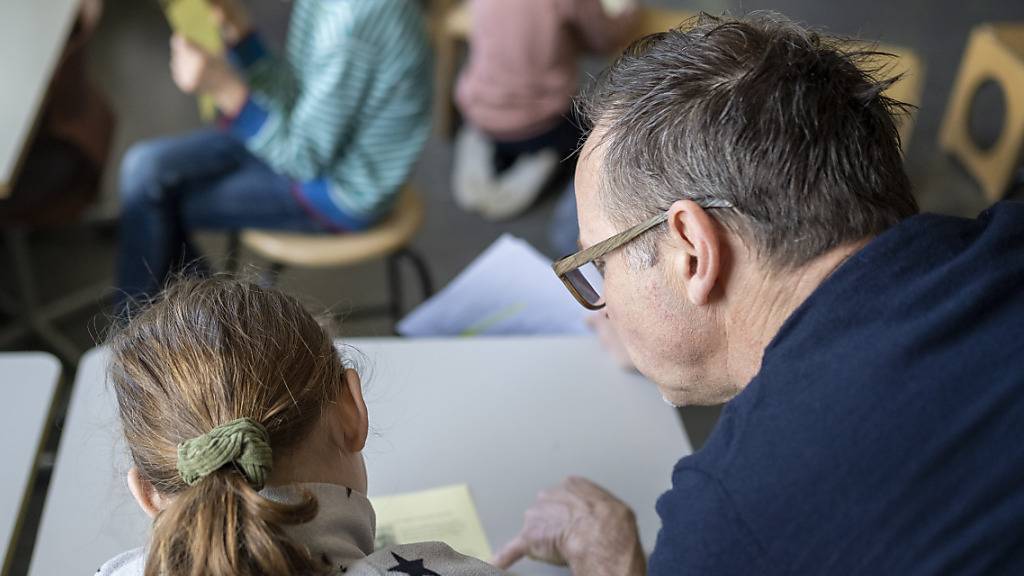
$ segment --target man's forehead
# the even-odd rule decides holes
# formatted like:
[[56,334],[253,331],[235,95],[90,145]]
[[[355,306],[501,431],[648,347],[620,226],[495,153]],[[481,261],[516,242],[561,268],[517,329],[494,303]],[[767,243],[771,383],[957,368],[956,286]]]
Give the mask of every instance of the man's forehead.
[[606,222],[600,200],[599,192],[601,183],[602,165],[604,158],[604,146],[599,145],[603,132],[595,128],[588,137],[581,151],[577,166],[576,179],[575,183],[580,235],[579,242],[583,247],[587,247],[603,239],[610,225]]
[[580,151],[580,158],[587,156],[591,156],[596,154],[603,157],[604,149],[605,137],[607,130],[603,124],[597,123],[590,131]]

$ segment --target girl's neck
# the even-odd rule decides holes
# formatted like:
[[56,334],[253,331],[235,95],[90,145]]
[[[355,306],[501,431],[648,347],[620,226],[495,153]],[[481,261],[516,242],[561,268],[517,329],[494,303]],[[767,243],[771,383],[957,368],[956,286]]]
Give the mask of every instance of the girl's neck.
[[330,484],[353,489],[363,494],[367,492],[367,480],[365,466],[361,453],[350,453],[339,449],[324,438],[317,438],[313,436],[292,450],[279,455],[275,453],[274,466],[267,483],[268,486],[277,487],[293,484],[311,483]]

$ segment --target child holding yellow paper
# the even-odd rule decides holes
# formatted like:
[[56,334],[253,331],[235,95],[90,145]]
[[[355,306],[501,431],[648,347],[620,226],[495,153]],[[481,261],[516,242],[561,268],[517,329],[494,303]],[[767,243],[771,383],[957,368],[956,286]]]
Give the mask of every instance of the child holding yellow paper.
[[207,0],[229,52],[224,56],[213,54],[180,34],[172,38],[171,74],[182,92],[206,95],[213,100],[220,115],[220,128],[144,142],[133,147],[123,161],[121,173],[122,218],[119,281],[124,298],[144,297],[157,291],[170,270],[199,256],[189,240],[196,229],[230,230],[249,227],[316,233],[333,233],[368,229],[387,214],[428,137],[431,86],[430,55],[422,13],[417,0],[296,0],[284,57],[271,56],[251,26],[246,10],[239,0]]
[[460,555],[443,543],[433,542],[390,546],[374,551],[374,511],[366,495],[367,479],[361,452],[368,435],[368,416],[357,371],[347,367],[329,335],[296,300],[275,290],[232,280],[190,280],[176,285],[112,338],[110,375],[133,465],[128,474],[128,484],[140,507],[155,520],[147,546],[117,556],[100,569],[97,576],[302,576],[341,575],[473,576],[502,574],[499,570],[479,560]]

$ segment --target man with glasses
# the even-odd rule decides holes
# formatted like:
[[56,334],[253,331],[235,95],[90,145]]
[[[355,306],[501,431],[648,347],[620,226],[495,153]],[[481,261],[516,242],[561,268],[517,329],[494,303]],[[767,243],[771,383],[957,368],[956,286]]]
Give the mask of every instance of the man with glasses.
[[[869,54],[849,51],[774,14],[729,21],[705,17],[690,28],[647,37],[629,49],[599,81],[585,104],[594,127],[581,153],[576,178],[581,251],[556,263],[555,271],[581,305],[607,315],[638,369],[654,381],[667,401],[677,405],[729,402],[705,448],[675,465],[672,488],[656,503],[663,524],[647,567],[632,511],[598,485],[577,477],[540,494],[517,537],[500,550],[494,562],[504,569],[523,556],[568,565],[578,575],[687,574],[871,574],[1024,573],[1024,330],[1024,204],[1001,202],[974,220],[917,214],[893,116],[905,110],[885,95],[884,71],[862,69]],[[587,267],[604,276],[597,283]]]

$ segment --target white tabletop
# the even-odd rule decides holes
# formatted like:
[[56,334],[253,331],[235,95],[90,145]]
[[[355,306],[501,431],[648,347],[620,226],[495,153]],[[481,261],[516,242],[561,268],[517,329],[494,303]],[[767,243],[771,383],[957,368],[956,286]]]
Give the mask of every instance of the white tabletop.
[[0,92],[0,198],[6,196],[14,178],[16,168],[36,120],[48,86],[68,37],[79,4],[79,0],[0,0],[0,69],[3,75],[3,88]]
[[[663,403],[653,384],[616,368],[593,338],[561,337],[454,340],[414,340],[382,339],[349,341],[365,356],[355,360],[364,378],[364,393],[370,413],[371,438],[365,451],[371,496],[463,483],[470,487],[490,543],[495,550],[518,531],[523,513],[538,491],[572,473],[590,478],[616,493],[636,510],[644,546],[650,551],[660,525],[653,507],[658,496],[669,487],[673,463],[692,450],[675,411]],[[86,354],[81,364],[29,574],[35,575],[87,573],[117,553],[145,543],[149,523],[131,499],[123,480],[126,459],[115,421],[115,407],[103,375],[108,355],[100,348]],[[515,568],[516,574],[563,574],[564,570],[524,562]]]
[[0,468],[0,563],[6,565],[26,499],[30,491],[36,461],[48,423],[61,372],[61,366],[56,358],[46,353],[33,352],[29,353],[0,353],[0,439],[0,462],[4,463]]

